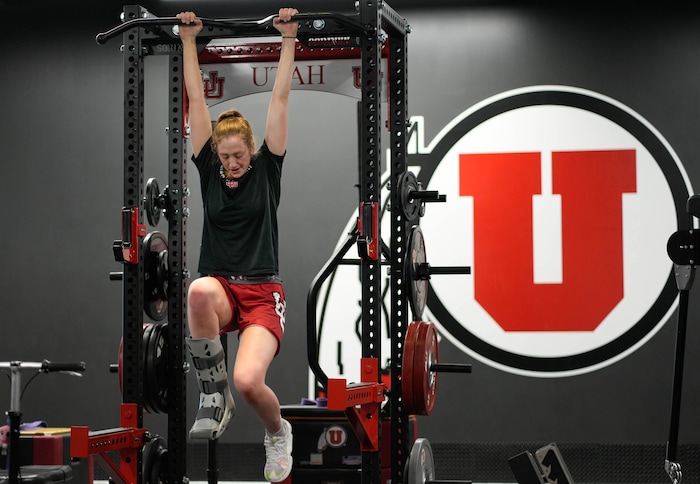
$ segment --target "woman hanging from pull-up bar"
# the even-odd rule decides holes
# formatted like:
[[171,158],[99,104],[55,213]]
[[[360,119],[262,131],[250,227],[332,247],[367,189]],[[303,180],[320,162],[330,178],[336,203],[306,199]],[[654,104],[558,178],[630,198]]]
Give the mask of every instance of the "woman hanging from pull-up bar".
[[239,331],[239,346],[233,367],[233,382],[236,389],[254,410],[265,427],[266,464],[264,470],[265,480],[282,482],[291,472],[292,429],[290,423],[281,418],[279,399],[265,381],[269,366],[279,351],[284,330],[286,304],[282,282],[279,276],[277,211],[280,195],[281,170],[288,137],[288,99],[291,90],[298,23],[293,21],[296,9],[282,8],[272,24],[282,35],[279,63],[268,109],[264,142],[258,151],[249,122],[235,109],[220,114],[213,129],[203,89],[196,38],[202,29],[202,23],[193,12],[181,12],[177,17],[181,22],[179,33],[183,46],[183,64],[185,84],[189,100],[189,124],[194,163],[199,171],[204,210],[203,236],[198,270],[202,276],[190,283],[188,294],[188,322],[190,334],[186,341],[196,370],[200,391],[199,409],[189,437],[197,439],[216,439],[221,435],[235,412],[220,335],[235,330]]

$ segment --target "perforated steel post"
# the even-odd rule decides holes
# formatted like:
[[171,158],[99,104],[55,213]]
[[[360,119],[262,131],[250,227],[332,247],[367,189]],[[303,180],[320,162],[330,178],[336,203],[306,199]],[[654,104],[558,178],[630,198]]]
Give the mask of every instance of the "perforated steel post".
[[169,98],[168,151],[169,170],[168,179],[168,249],[168,360],[168,403],[168,483],[186,482],[187,413],[186,375],[184,368],[186,358],[184,344],[185,330],[187,322],[186,312],[187,282],[188,274],[186,263],[187,196],[189,192],[186,186],[187,167],[183,113],[184,97],[182,70],[182,57],[176,50],[169,58],[169,77],[168,94]]
[[388,34],[388,100],[391,164],[390,168],[391,194],[390,274],[391,314],[390,328],[391,354],[391,392],[390,396],[391,424],[391,435],[385,437],[390,438],[391,472],[392,482],[404,482],[404,469],[412,444],[409,440],[409,416],[403,403],[401,374],[403,370],[402,365],[403,345],[409,321],[409,309],[408,298],[410,281],[406,280],[405,267],[410,226],[403,212],[399,179],[408,168],[407,157],[407,134],[408,130],[407,97],[407,41],[408,27],[402,19],[386,5],[382,12],[383,25]]
[[[123,210],[138,210],[138,223],[143,224],[144,152],[144,61],[142,49],[140,28],[124,32],[123,39],[124,94],[124,165]],[[143,281],[144,267],[142,251],[138,250],[138,263],[124,263],[122,285],[122,338],[123,342],[122,365],[122,403],[136,403],[137,411],[137,423],[140,428],[143,424],[143,360],[141,331],[143,326],[144,285]],[[145,11],[142,7],[130,5],[124,8],[125,19],[140,18],[144,15]],[[129,233],[129,243],[138,247],[141,241],[138,233]],[[138,453],[138,461],[135,467],[137,471],[137,479],[141,482],[141,453]]]
[[[381,54],[382,46],[379,34],[380,13],[380,3],[375,0],[361,0],[359,4],[360,20],[366,29],[360,40],[361,52],[361,84],[362,96],[360,108],[359,132],[359,180],[360,216],[363,208],[375,204],[380,207],[381,171]],[[365,257],[361,260],[360,275],[362,287],[361,303],[362,307],[362,357],[367,358],[375,358],[381,362],[381,262]],[[381,474],[381,452],[362,452],[362,483],[380,482]],[[374,237],[381,241],[380,223],[374,229]],[[381,373],[377,370],[376,381],[381,381]],[[381,421],[375,422],[379,429]],[[381,434],[379,444],[381,449]]]
[[[143,129],[144,119],[144,102],[143,98],[144,84],[143,58],[141,54],[140,29],[134,29],[124,34],[124,133],[124,165],[123,210],[138,209],[138,224],[143,223],[143,169],[144,147]],[[141,329],[143,322],[143,254],[139,253],[138,263],[125,263],[123,279],[123,337],[124,341],[123,360],[123,402],[128,403],[142,403],[143,393],[141,350]],[[141,15],[142,8],[138,7],[128,6],[123,13],[128,17]],[[130,245],[140,244],[139,234],[131,232],[126,234]],[[139,426],[143,422],[139,415]]]

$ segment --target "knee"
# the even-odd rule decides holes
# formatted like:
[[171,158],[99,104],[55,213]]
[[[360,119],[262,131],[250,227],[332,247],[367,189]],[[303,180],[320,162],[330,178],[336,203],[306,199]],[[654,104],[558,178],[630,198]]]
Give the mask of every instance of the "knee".
[[187,300],[189,309],[196,312],[211,308],[214,304],[217,293],[218,286],[217,288],[218,281],[212,280],[211,281],[206,278],[202,278],[192,281],[188,290]]
[[234,386],[239,394],[248,402],[255,402],[260,394],[264,385],[262,381],[258,381],[249,374],[241,372],[236,372],[234,366],[234,371],[233,378]]

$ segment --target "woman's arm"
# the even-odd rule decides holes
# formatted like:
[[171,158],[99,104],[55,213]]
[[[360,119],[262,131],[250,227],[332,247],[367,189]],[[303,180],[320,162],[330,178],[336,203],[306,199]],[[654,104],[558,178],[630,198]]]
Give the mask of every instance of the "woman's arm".
[[183,46],[183,71],[189,106],[189,117],[190,137],[194,156],[198,155],[202,148],[208,141],[212,133],[211,117],[206,102],[198,57],[196,38],[198,34],[202,29],[202,23],[193,12],[182,12],[176,16],[184,25],[179,25],[179,33]]
[[279,10],[279,16],[274,19],[274,27],[282,34],[280,56],[274,84],[268,110],[265,139],[268,147],[273,154],[281,155],[285,154],[288,135],[288,102],[291,89],[294,70],[295,44],[295,39],[299,23],[292,21],[292,17],[298,13],[297,9],[289,8],[284,8]]

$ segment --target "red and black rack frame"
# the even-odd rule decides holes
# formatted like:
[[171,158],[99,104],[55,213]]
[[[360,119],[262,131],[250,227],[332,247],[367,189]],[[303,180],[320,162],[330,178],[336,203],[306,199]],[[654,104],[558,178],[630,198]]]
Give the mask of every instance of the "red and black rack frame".
[[[75,431],[83,445],[82,452],[100,453],[85,442],[125,436],[113,450],[120,450],[122,468],[108,464],[121,481],[143,482],[141,447],[149,435],[143,431],[144,371],[142,332],[144,323],[144,256],[138,249],[145,230],[144,222],[144,61],[150,55],[168,55],[168,192],[165,197],[168,222],[168,269],[167,382],[168,436],[167,483],[186,483],[186,401],[184,340],[186,323],[186,138],[186,103],[182,73],[181,44],[171,27],[180,23],[175,17],[156,18],[140,5],[126,5],[122,25],[97,36],[97,43],[104,43],[121,33],[123,41],[124,66],[124,168],[122,253],[126,254],[122,279],[123,304],[122,423],[130,424],[110,431],[90,432],[78,427]],[[363,442],[362,483],[376,483],[381,479],[381,419],[377,418],[379,405],[387,394],[381,380],[381,260],[383,249],[378,212],[381,205],[382,129],[389,128],[391,181],[396,187],[400,176],[407,170],[407,23],[385,2],[374,0],[362,0],[355,5],[356,14],[302,13],[295,18],[300,21],[298,39],[308,47],[324,47],[324,38],[342,35],[350,48],[359,50],[361,61],[361,98],[358,110],[359,139],[358,143],[359,207],[362,226],[356,240],[363,254],[360,260],[363,389],[330,383],[334,389],[329,398],[336,405],[347,405],[346,412],[358,431]],[[407,298],[409,281],[404,276],[405,241],[409,239],[410,224],[401,210],[401,205],[396,192],[392,197],[392,227],[390,237],[392,391],[388,393],[391,416],[391,465],[393,482],[403,482],[404,465],[409,454],[409,419],[402,405],[401,384],[401,348],[408,323]],[[274,15],[260,20],[238,19],[203,19],[205,28],[197,38],[203,47],[213,39],[270,36]],[[388,115],[384,122],[381,114],[382,54],[388,44]]]

